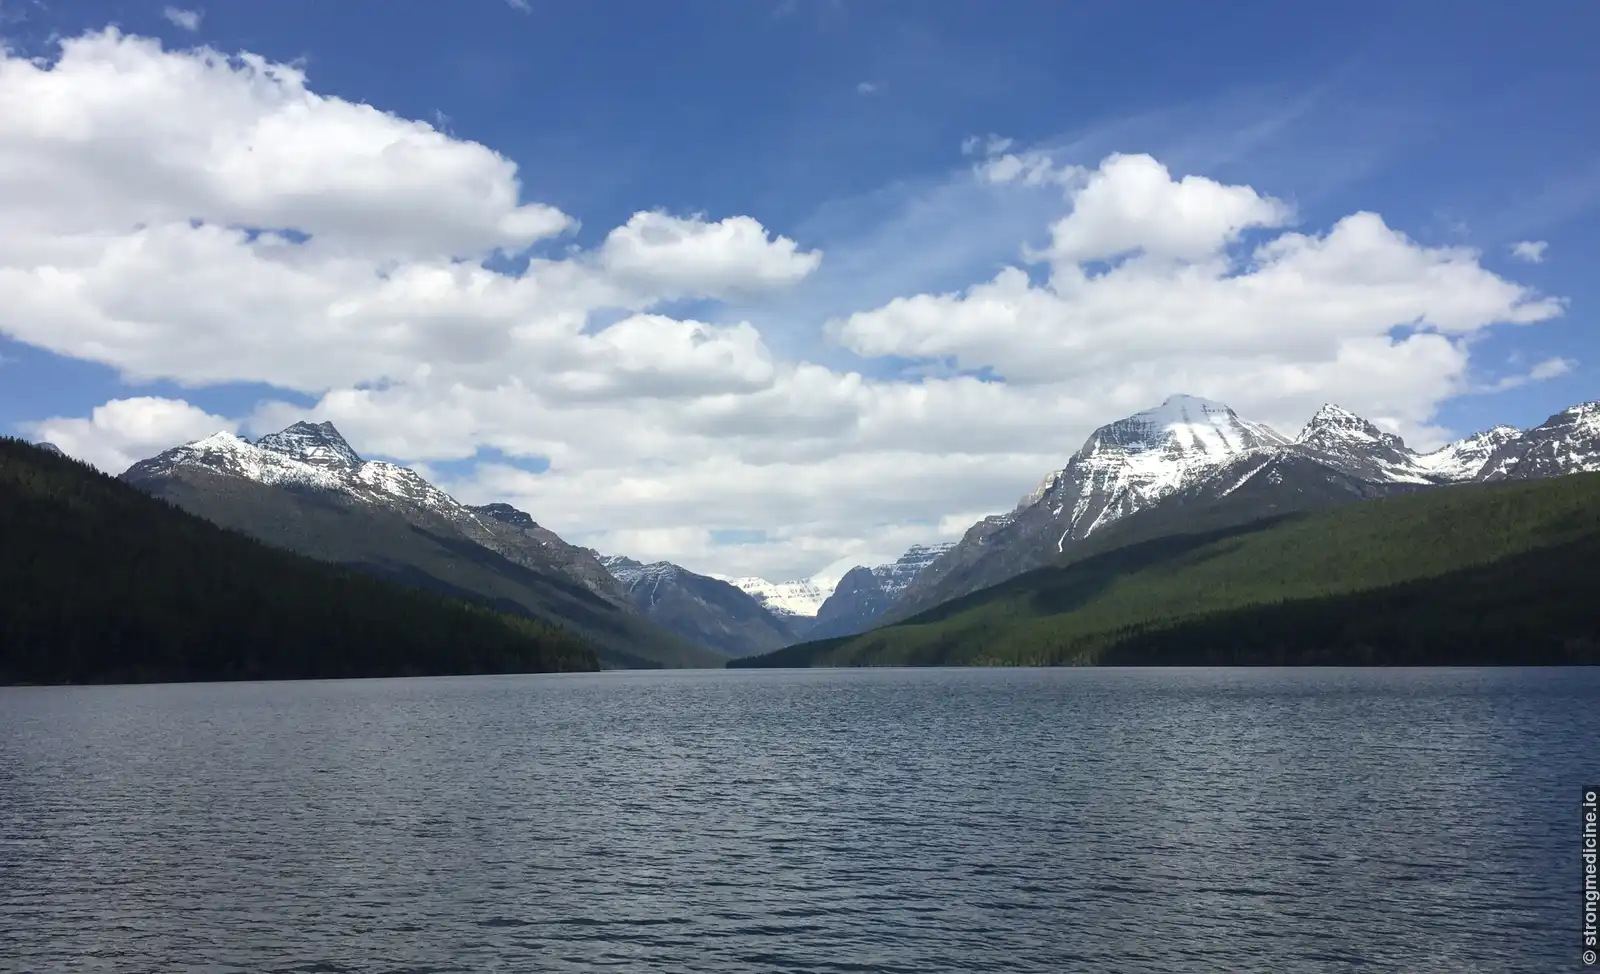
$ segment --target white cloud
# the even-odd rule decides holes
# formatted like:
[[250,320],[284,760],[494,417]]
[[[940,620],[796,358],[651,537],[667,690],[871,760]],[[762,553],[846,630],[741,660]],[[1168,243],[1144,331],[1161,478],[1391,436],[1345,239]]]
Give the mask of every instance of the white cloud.
[[210,414],[183,401],[152,397],[116,399],[94,408],[88,418],[54,417],[24,426],[25,433],[33,439],[52,442],[68,455],[92,464],[109,474],[119,474],[137,461],[178,445],[220,431],[234,431],[239,427],[235,421]]
[[1535,381],[1540,381],[1561,376],[1570,373],[1575,364],[1573,360],[1559,357],[1555,357],[1540,362],[1529,371],[1529,378]]
[[[1488,271],[1473,250],[1421,246],[1370,212],[1290,233],[1291,207],[1260,189],[1170,172],[1149,156],[1111,156],[1088,168],[991,137],[963,147],[980,160],[968,200],[1060,200],[1032,226],[1051,246],[993,274],[949,293],[912,294],[843,315],[826,332],[862,361],[856,371],[780,356],[747,321],[685,320],[665,313],[672,301],[778,295],[829,270],[819,249],[745,215],[677,215],[643,208],[591,249],[532,259],[520,275],[491,270],[494,252],[522,250],[573,228],[573,217],[527,198],[515,164],[489,147],[314,90],[302,71],[249,55],[163,50],[157,42],[106,31],[68,40],[53,65],[0,54],[0,333],[57,353],[108,364],[133,380],[162,378],[193,386],[249,380],[312,395],[312,410],[269,401],[244,421],[253,434],[305,417],[334,420],[360,451],[420,463],[471,458],[481,449],[549,461],[548,473],[488,462],[448,486],[470,501],[510,500],[576,542],[642,557],[671,557],[698,571],[792,577],[961,533],[977,513],[1009,507],[1101,424],[1182,390],[1225,400],[1247,415],[1293,430],[1326,399],[1390,420],[1403,434],[1430,436],[1437,404],[1471,388],[1471,342],[1496,324],[1540,322],[1562,306]],[[231,423],[184,402],[137,397],[36,425],[68,451],[112,468]],[[928,219],[907,244],[937,248],[972,228]],[[762,532],[753,543],[718,543],[724,531]],[[928,378],[888,378],[907,359]],[[1004,382],[958,373],[986,369]]]
[[163,11],[163,17],[175,26],[187,31],[194,32],[199,30],[203,16],[203,11],[197,10],[189,10],[170,6],[166,6]]
[[856,89],[858,93],[865,94],[869,94],[877,92],[880,86],[872,82],[866,81],[862,81],[857,84]]
[[1075,265],[1137,253],[1157,258],[1194,262],[1214,257],[1246,229],[1283,226],[1292,218],[1292,210],[1281,201],[1261,196],[1246,186],[1225,186],[1204,177],[1187,176],[1175,181],[1164,166],[1147,155],[1112,155],[1072,193],[1072,211],[1051,227],[1050,259]]
[[624,225],[611,231],[598,253],[599,265],[615,279],[656,294],[726,296],[750,288],[779,287],[794,284],[816,270],[822,259],[820,251],[801,252],[795,241],[781,236],[769,240],[769,232],[758,221],[742,215],[707,224],[702,217],[680,218],[658,212],[639,212]]
[[111,29],[63,41],[59,59],[48,68],[9,53],[0,64],[0,187],[9,217],[34,236],[51,233],[56,247],[73,256],[102,251],[105,233],[188,224],[195,217],[217,226],[296,229],[312,236],[320,253],[383,252],[388,259],[476,256],[497,248],[517,250],[571,228],[573,221],[554,207],[521,203],[515,164],[480,144],[450,138],[427,124],[310,91],[302,70],[245,53],[231,57],[209,49],[164,52],[157,40],[125,36]]
[[1505,376],[1494,382],[1477,387],[1475,391],[1486,392],[1501,392],[1522,387],[1537,382],[1559,377],[1570,373],[1576,364],[1574,360],[1562,357],[1552,357],[1539,362],[1525,372]]
[[1525,241],[1514,242],[1510,248],[1510,252],[1513,257],[1528,263],[1542,263],[1548,246],[1546,241]]
[[523,13],[531,13],[531,5],[530,0],[506,0],[507,5],[516,10]]

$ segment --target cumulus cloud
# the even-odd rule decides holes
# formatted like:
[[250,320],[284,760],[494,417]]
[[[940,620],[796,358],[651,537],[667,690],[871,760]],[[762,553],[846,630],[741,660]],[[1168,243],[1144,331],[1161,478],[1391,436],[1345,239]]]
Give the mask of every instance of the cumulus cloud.
[[[962,533],[978,513],[1009,507],[1101,424],[1182,390],[1227,401],[1246,415],[1292,430],[1327,399],[1387,420],[1403,434],[1429,436],[1438,403],[1470,389],[1472,341],[1493,326],[1532,324],[1560,313],[1562,304],[1485,269],[1474,250],[1423,246],[1372,212],[1292,230],[1293,207],[1262,189],[1172,172],[1147,155],[1064,161],[993,136],[963,146],[990,195],[1047,185],[1061,203],[1036,226],[1049,245],[955,291],[906,295],[826,324],[826,334],[862,361],[854,371],[778,356],[751,323],[670,315],[674,302],[782,294],[827,268],[821,250],[745,215],[674,214],[642,207],[593,246],[550,257],[530,248],[576,227],[575,218],[530,198],[514,162],[490,148],[373,107],[317,93],[304,71],[247,54],[165,49],[155,40],[102,31],[67,40],[53,62],[0,55],[0,333],[43,349],[112,366],[132,381],[165,379],[196,387],[249,380],[311,396],[311,409],[269,400],[241,422],[254,435],[306,418],[335,421],[361,452],[425,464],[490,456],[443,485],[469,501],[510,500],[578,543],[642,557],[668,557],[698,571],[788,577]],[[237,425],[187,402],[136,396],[30,428],[112,471],[176,443]],[[493,258],[509,251],[527,259],[515,274]],[[1525,373],[1528,382],[1556,374],[1547,363]]]
[[1511,245],[1510,250],[1511,255],[1517,259],[1529,263],[1542,263],[1548,246],[1547,241],[1519,241]]
[[[990,368],[1013,387],[1074,388],[1108,404],[1110,412],[1158,401],[1173,389],[1198,390],[1290,428],[1303,418],[1312,391],[1421,427],[1441,399],[1466,386],[1467,349],[1461,339],[1498,323],[1532,323],[1558,315],[1563,306],[1485,270],[1473,250],[1420,246],[1370,212],[1353,214],[1322,233],[1281,232],[1239,255],[1230,250],[1245,229],[1278,227],[1292,216],[1288,206],[1250,189],[1193,177],[1175,178],[1149,157],[1111,156],[1068,191],[1069,212],[1052,225],[1048,281],[1039,285],[1019,266],[959,292],[904,297],[831,323],[832,334],[859,355],[953,360],[962,369]],[[1116,256],[1128,258],[1105,269],[1091,266]]]
[[189,10],[170,6],[166,6],[163,11],[164,18],[174,25],[184,30],[192,32],[198,31],[203,17],[203,11],[197,10]]
[[795,241],[783,236],[772,239],[768,230],[751,217],[737,216],[707,224],[702,217],[682,218],[659,212],[641,212],[608,234],[597,256],[601,267],[615,278],[653,293],[671,295],[727,296],[743,289],[792,285],[815,271],[823,257],[819,251],[802,252]]
[[210,414],[183,401],[154,397],[134,397],[113,400],[94,408],[87,418],[55,417],[23,425],[24,432],[32,439],[52,442],[69,455],[90,463],[110,474],[119,474],[137,461],[178,445],[221,431],[233,432],[239,427],[236,421]]
[[1050,260],[1075,264],[1118,257],[1132,253],[1182,261],[1199,261],[1216,255],[1248,228],[1284,226],[1293,211],[1281,201],[1262,196],[1247,186],[1226,186],[1203,177],[1187,176],[1175,181],[1165,167],[1148,155],[1112,155],[1073,192],[1071,212],[1051,226]]

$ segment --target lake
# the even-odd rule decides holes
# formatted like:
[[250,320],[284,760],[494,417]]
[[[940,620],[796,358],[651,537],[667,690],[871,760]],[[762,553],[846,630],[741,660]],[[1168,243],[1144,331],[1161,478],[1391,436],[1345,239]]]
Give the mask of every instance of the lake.
[[1579,787],[1600,776],[1600,670],[1301,670],[1151,669],[645,672],[414,680],[0,689],[0,968],[9,971],[429,972],[530,971],[811,972],[1546,971],[1580,966]]

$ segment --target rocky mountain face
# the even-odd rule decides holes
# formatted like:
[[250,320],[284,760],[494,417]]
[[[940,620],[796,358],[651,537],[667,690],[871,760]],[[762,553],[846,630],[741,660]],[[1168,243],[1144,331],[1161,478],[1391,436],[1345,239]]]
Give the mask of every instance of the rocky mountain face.
[[332,425],[301,422],[252,443],[230,433],[218,433],[134,464],[120,478],[218,524],[249,534],[269,544],[411,584],[486,601],[560,623],[591,638],[608,665],[717,665],[722,656],[687,644],[644,620],[623,587],[589,550],[569,544],[508,504],[468,507],[406,467],[360,458]]
[[898,619],[1045,564],[1069,546],[1122,517],[1151,506],[1242,455],[1288,446],[1289,440],[1268,427],[1246,421],[1222,404],[1187,395],[1174,395],[1158,406],[1097,429],[1061,470],[1051,474],[1010,513],[980,520],[956,545],[924,570],[896,601],[884,619]]
[[763,608],[786,621],[797,633],[807,631],[823,604],[832,593],[834,584],[816,578],[777,582],[770,582],[762,578],[750,576],[728,580],[731,584],[753,597]]
[[893,563],[872,567],[855,567],[844,576],[817,612],[814,624],[806,634],[808,639],[820,639],[859,633],[871,627],[917,577],[947,551],[954,547],[954,542],[934,545],[915,545]]
[[1483,481],[1525,480],[1600,470],[1600,400],[1573,406],[1548,418],[1545,422],[1499,445],[1490,455],[1475,478]]
[[1523,431],[1515,427],[1500,425],[1453,442],[1433,452],[1416,456],[1414,461],[1420,469],[1435,477],[1448,482],[1457,482],[1471,480],[1484,470],[1490,458],[1496,451],[1522,437]]
[[570,576],[595,593],[618,604],[629,604],[621,587],[587,549],[571,545],[507,504],[493,504],[477,508],[463,505],[407,467],[360,458],[332,424],[299,422],[279,432],[263,436],[255,444],[229,433],[220,433],[166,452],[130,467],[121,478],[136,485],[202,470],[274,486],[329,491],[399,515],[410,523],[436,530],[455,531],[526,568]]
[[730,657],[754,656],[795,642],[794,617],[780,617],[763,606],[757,599],[729,582],[695,573],[670,562],[644,564],[624,556],[600,556],[599,560],[637,607],[648,617],[667,630],[700,645],[708,646]]
[[1504,426],[1477,433],[1425,455],[1414,452],[1397,436],[1336,405],[1324,405],[1292,441],[1266,426],[1242,420],[1224,404],[1176,395],[1160,406],[1099,428],[1072,458],[1012,511],[976,523],[956,546],[932,562],[880,618],[883,622],[901,620],[940,603],[1050,563],[1090,537],[1133,514],[1158,508],[1191,510],[1225,500],[1239,516],[1292,512],[1465,481],[1547,476],[1600,468],[1600,403],[1573,407],[1526,433]]

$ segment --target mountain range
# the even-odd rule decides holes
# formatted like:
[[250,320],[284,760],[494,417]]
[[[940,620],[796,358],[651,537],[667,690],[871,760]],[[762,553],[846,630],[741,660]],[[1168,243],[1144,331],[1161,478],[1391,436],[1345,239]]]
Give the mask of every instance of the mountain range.
[[1295,438],[1241,418],[1225,404],[1178,394],[1156,407],[1098,428],[1060,470],[1051,474],[1010,512],[983,519],[918,575],[879,619],[892,622],[1051,563],[1108,526],[1137,512],[1163,507],[1177,513],[1237,495],[1233,508],[1248,518],[1367,500],[1453,483],[1538,478],[1600,469],[1600,403],[1579,404],[1524,432],[1505,425],[1477,433],[1425,454],[1412,451],[1399,437],[1336,405],[1323,405]]
[[274,548],[191,515],[54,450],[0,438],[0,684],[377,677],[599,669],[594,647],[568,630],[431,592],[404,587]]
[[1528,431],[1500,425],[1423,454],[1412,450],[1397,436],[1338,406],[1324,405],[1293,438],[1239,416],[1225,404],[1179,394],[1152,408],[1100,427],[1070,459],[1008,512],[982,519],[956,543],[914,546],[894,563],[853,568],[835,582],[818,578],[787,582],[707,576],[667,562],[646,563],[573,545],[509,504],[464,505],[407,467],[361,458],[330,423],[297,423],[251,442],[229,433],[216,434],[135,463],[121,479],[212,521],[273,545],[395,581],[469,598],[569,628],[594,643],[605,666],[714,665],[799,642],[850,635],[904,619],[1032,570],[1139,535],[1152,536],[1197,519],[1242,522],[1466,482],[1537,479],[1600,468],[1600,402],[1576,405]]
[[274,546],[393,581],[469,599],[559,625],[588,639],[606,666],[721,665],[725,657],[656,626],[634,608],[625,590],[588,550],[567,544],[523,513],[505,505],[467,507],[405,467],[360,458],[331,424],[298,423],[253,443],[221,432],[132,465],[120,479],[208,520]]
[[862,634],[802,643],[728,665],[764,667],[879,665],[1593,665],[1600,662],[1600,565],[1600,472],[1557,477],[1456,483],[1364,502],[1246,519],[1234,494],[1171,518],[1161,505],[1136,512],[1070,548],[1054,563]]

